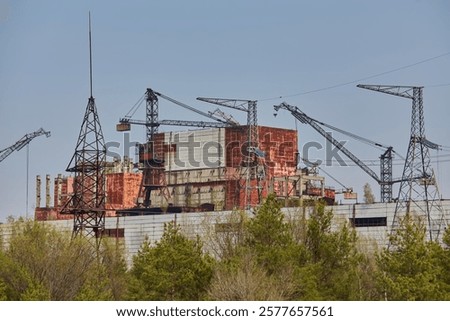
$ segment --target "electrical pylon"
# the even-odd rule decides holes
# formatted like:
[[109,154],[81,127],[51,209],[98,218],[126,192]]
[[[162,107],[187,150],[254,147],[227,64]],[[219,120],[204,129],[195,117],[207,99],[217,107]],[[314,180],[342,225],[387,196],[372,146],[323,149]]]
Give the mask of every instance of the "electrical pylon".
[[357,87],[405,98],[412,100],[411,130],[409,143],[395,210],[391,229],[391,233],[395,231],[399,225],[399,216],[407,214],[414,214],[419,216],[426,222],[428,238],[429,241],[438,241],[441,231],[445,227],[446,221],[445,214],[443,210],[437,181],[433,169],[430,164],[430,159],[429,148],[438,149],[439,146],[427,140],[425,134],[425,130],[423,104],[423,87],[413,86],[360,85]]

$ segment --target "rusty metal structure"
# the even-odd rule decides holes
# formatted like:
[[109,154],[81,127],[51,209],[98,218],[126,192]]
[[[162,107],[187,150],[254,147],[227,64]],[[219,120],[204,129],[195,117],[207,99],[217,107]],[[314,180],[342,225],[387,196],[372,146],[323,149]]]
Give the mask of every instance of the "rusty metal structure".
[[97,250],[100,245],[101,238],[105,223],[105,177],[104,173],[106,161],[106,149],[103,135],[92,90],[92,66],[91,23],[89,14],[89,47],[90,69],[90,94],[73,156],[68,165],[66,171],[70,173],[74,174],[73,187],[73,193],[71,197],[61,210],[61,213],[73,215],[73,237],[82,236],[94,241]]

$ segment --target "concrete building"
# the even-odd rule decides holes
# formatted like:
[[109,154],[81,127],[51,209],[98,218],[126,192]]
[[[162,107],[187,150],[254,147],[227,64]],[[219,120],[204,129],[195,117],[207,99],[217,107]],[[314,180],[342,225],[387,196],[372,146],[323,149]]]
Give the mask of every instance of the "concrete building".
[[[134,164],[128,157],[121,161],[116,160],[106,165],[106,216],[124,215],[140,215],[170,212],[174,213],[240,209],[256,206],[269,193],[274,193],[288,205],[299,204],[308,199],[323,199],[329,204],[334,204],[335,190],[326,186],[324,178],[307,170],[298,168],[297,131],[263,126],[258,126],[258,149],[260,154],[257,158],[257,172],[249,174],[244,162],[247,146],[247,126],[158,133],[153,142],[139,145],[139,160]],[[54,181],[53,206],[50,205],[50,177],[46,181],[46,200],[45,207],[40,206],[41,202],[40,198],[41,180],[37,176],[35,219],[42,220],[67,219],[71,216],[59,214],[61,209],[71,197],[73,190],[73,177],[58,176]],[[144,163],[156,157],[161,160],[162,177],[149,177],[153,181],[158,181],[159,187],[152,192],[150,197],[151,208],[143,207],[142,196],[143,175],[140,169],[144,169]]]

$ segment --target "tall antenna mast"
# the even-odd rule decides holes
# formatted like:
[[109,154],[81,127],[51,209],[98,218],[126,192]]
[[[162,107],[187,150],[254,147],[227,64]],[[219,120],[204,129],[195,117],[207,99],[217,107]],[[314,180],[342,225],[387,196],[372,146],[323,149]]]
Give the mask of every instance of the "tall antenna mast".
[[103,135],[96,107],[95,100],[92,95],[92,61],[90,12],[89,14],[89,40],[90,62],[90,95],[81,127],[74,154],[66,170],[74,175],[73,195],[70,199],[64,206],[60,213],[72,214],[74,218],[73,233],[73,237],[82,236],[95,241],[95,248],[99,249],[101,239],[105,226],[105,175],[106,149]]
[[89,48],[90,66],[90,95],[91,99],[93,97],[93,93],[92,84],[93,83],[92,78],[92,51],[91,34],[91,19],[90,10],[89,12]]

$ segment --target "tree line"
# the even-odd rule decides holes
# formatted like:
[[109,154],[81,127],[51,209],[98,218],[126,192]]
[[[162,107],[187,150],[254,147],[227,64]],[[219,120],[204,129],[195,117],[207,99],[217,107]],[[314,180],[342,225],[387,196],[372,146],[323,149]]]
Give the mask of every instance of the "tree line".
[[236,211],[224,222],[209,225],[202,237],[190,238],[177,226],[172,223],[166,225],[161,239],[157,243],[144,242],[128,268],[125,258],[123,246],[112,239],[103,239],[99,251],[94,251],[90,241],[80,238],[72,239],[70,234],[57,230],[50,225],[32,221],[17,222],[13,224],[13,232],[7,246],[0,242],[0,300],[177,300],[285,300],[450,300],[450,230],[445,231],[442,244],[426,241],[426,228],[419,218],[409,215],[403,217],[399,228],[390,237],[390,247],[374,251],[363,250],[354,229],[345,221],[337,228],[332,228],[333,213],[321,203],[316,203],[309,216],[299,215],[294,218],[284,216],[274,196],[270,195],[251,219],[243,212]]

